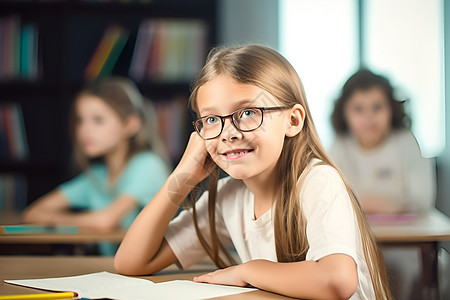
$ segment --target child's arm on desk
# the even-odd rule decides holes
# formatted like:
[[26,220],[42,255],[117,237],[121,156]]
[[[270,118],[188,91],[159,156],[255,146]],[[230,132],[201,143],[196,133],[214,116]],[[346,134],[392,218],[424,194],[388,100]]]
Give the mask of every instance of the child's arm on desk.
[[69,204],[67,200],[63,194],[59,190],[55,190],[40,198],[35,201],[27,207],[25,209],[23,213],[23,219],[25,223],[29,223],[44,224],[48,225],[52,224],[54,215],[69,209]]
[[90,211],[78,213],[73,213],[69,211],[70,205],[65,196],[59,190],[55,190],[37,200],[24,210],[24,222],[29,223],[52,225],[73,225],[83,227],[95,228],[100,231],[111,231],[119,225],[122,218],[132,209],[137,205],[136,201],[130,196],[123,195],[114,200],[109,206],[104,209],[96,211]]
[[127,232],[115,256],[114,263],[116,270],[120,273],[128,275],[139,275],[150,274],[160,270],[176,261],[176,257],[167,242],[165,241],[164,236],[169,223],[176,212],[179,206],[192,189],[211,172],[211,165],[207,163],[205,168],[203,162],[206,160],[207,154],[203,140],[194,132],[191,137],[186,150],[179,164],[156,195],[139,214]]
[[251,285],[258,288],[277,293],[297,298],[306,299],[348,299],[356,290],[358,282],[356,265],[353,259],[349,256],[342,254],[333,254],[322,258],[318,261],[305,261],[289,263],[280,263],[263,260],[255,260],[236,266],[231,267],[194,278],[194,281],[221,284],[243,286]]

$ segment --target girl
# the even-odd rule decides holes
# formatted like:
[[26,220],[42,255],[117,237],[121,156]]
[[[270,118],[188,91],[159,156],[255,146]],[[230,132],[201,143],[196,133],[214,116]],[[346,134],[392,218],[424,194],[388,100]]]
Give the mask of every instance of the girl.
[[422,213],[427,211],[434,205],[435,193],[435,174],[433,165],[430,160],[422,158],[420,150],[416,141],[410,130],[410,121],[403,110],[403,102],[396,100],[393,95],[393,89],[388,80],[367,70],[361,70],[350,77],[343,87],[341,95],[336,102],[334,111],[332,115],[332,121],[337,137],[331,149],[330,154],[358,194],[363,210],[368,214]]
[[[192,106],[200,118],[193,123],[197,133],[192,133],[188,145],[180,162],[156,196],[141,212],[128,231],[115,257],[115,266],[118,272],[132,275],[153,273],[173,263],[177,263],[184,268],[208,254],[221,270],[194,278],[194,281],[241,286],[250,285],[270,291],[299,298],[332,299],[390,299],[382,261],[367,223],[353,194],[334,167],[321,146],[310,116],[300,79],[286,59],[272,49],[256,45],[249,45],[244,47],[216,50],[211,53],[194,87],[191,97]],[[170,221],[183,199],[209,174],[210,188],[200,198],[191,210],[185,210],[176,219]],[[226,250],[230,245],[234,246],[243,264],[226,267],[235,264]],[[231,176],[218,180],[218,167]]]
[[[162,158],[164,154],[159,138],[156,134],[155,115],[148,118],[144,112],[144,100],[134,83],[124,78],[110,78],[88,86],[78,94],[74,102],[70,120],[70,126],[76,160],[83,170],[81,174],[57,188],[31,204],[24,212],[24,222],[63,225],[74,225],[95,228],[102,231],[109,231],[119,226],[125,228],[130,225],[140,209],[153,197],[167,179],[168,171],[167,165]],[[69,208],[86,209],[84,213],[72,213]]]
[[[332,123],[337,135],[330,154],[351,184],[358,196],[363,210],[370,218],[372,214],[416,214],[425,213],[434,206],[436,185],[434,167],[431,161],[422,157],[417,142],[410,130],[410,121],[404,112],[403,103],[394,98],[393,88],[387,79],[368,70],[360,70],[349,78],[342,89],[342,94],[335,103],[335,107],[332,117]],[[419,249],[389,248],[382,250],[390,276],[390,282],[395,299],[421,299],[420,265],[410,261],[421,261]]]

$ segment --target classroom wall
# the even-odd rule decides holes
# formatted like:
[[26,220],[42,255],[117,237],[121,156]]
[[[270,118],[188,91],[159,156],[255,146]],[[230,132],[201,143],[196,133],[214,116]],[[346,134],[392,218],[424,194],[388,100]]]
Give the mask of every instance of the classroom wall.
[[278,36],[279,27],[278,0],[220,0],[218,3],[218,23],[219,27],[218,38],[219,44],[224,45],[237,45],[245,43],[256,43],[265,45],[273,48],[278,49],[279,45]]
[[438,164],[438,194],[437,207],[443,211],[448,215],[450,215],[450,0],[444,0],[444,45],[445,77],[445,125],[446,132],[445,136],[446,142],[446,146],[444,151],[437,160]]

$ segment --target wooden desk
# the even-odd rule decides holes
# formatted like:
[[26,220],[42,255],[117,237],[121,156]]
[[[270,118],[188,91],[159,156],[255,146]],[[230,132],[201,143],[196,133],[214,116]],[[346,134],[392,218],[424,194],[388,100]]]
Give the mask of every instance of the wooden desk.
[[438,273],[438,257],[439,243],[445,241],[450,241],[450,218],[438,210],[432,210],[429,214],[422,216],[417,221],[412,224],[398,225],[383,225],[372,226],[372,229],[378,241],[382,247],[417,247],[421,249],[422,263],[423,272],[422,273],[422,281],[425,286],[423,293],[423,299],[440,299]]
[[80,228],[78,234],[41,234],[19,235],[0,235],[0,255],[11,254],[29,254],[33,255],[40,254],[54,254],[56,246],[66,246],[67,253],[62,254],[68,254],[73,253],[79,255],[86,254],[86,249],[88,245],[93,245],[105,242],[115,243],[119,244],[126,233],[123,229],[108,233],[101,233],[85,228]]
[[0,235],[0,244],[29,244],[27,245],[36,244],[89,244],[94,243],[105,242],[120,243],[125,234],[125,230],[118,230],[111,232],[106,233],[102,233],[91,230],[84,228],[80,228],[78,234],[37,234]]
[[430,213],[421,217],[415,222],[411,224],[397,225],[372,225],[371,227],[377,239],[381,243],[389,243],[393,242],[395,243],[402,242],[400,243],[417,242],[429,242],[450,241],[450,218],[438,210],[432,210]]
[[[0,256],[0,295],[45,293],[45,291],[3,283],[4,279],[30,279],[80,275],[93,272],[106,271],[116,273],[113,267],[113,257],[83,256],[57,256],[53,257],[31,256]],[[179,271],[177,267],[172,265],[152,276],[142,276],[138,278],[144,278],[156,282],[160,282],[179,279],[184,280],[192,280],[193,277],[210,271],[216,269],[211,262],[205,260],[198,263],[184,271]],[[293,299],[284,296],[260,290],[257,291],[216,298],[214,299],[268,299]]]
[[[122,240],[125,234],[125,230],[118,230],[107,233],[103,233],[87,228],[80,228],[78,234],[46,234],[0,235],[0,255],[11,254],[28,254],[32,255],[43,254],[53,254],[57,251],[58,246],[65,246],[63,255],[73,253],[79,255],[86,254],[86,248],[90,245],[106,242],[119,244]],[[2,214],[0,217],[0,225],[16,225],[22,223],[22,216],[15,214]]]
[[[433,210],[427,215],[420,218],[413,224],[401,225],[372,226],[375,235],[382,247],[420,247],[422,254],[422,266],[424,271],[422,275],[422,279],[426,287],[424,291],[424,299],[439,299],[438,264],[438,257],[439,243],[443,241],[450,241],[450,221],[448,217],[439,211]],[[66,244],[75,245],[95,243],[106,241],[119,243],[122,239],[124,232],[119,231],[108,234],[100,234],[88,230],[82,229],[78,235],[54,235],[0,236],[0,254],[2,248],[13,245],[32,246],[47,244]],[[78,251],[77,254],[82,254],[82,251]],[[92,271],[80,271],[86,273]],[[3,268],[0,263],[0,270]],[[49,276],[42,275],[44,278]]]

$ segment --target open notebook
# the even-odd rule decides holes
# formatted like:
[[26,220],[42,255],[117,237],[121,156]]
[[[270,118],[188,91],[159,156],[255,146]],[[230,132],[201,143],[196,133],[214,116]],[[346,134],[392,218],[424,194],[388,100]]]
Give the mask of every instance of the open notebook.
[[107,272],[99,272],[84,275],[56,278],[16,280],[3,280],[7,283],[47,290],[65,292],[77,292],[80,298],[98,299],[102,298],[106,298],[122,300],[159,299],[204,299],[229,295],[257,290],[253,288],[248,288],[200,283],[184,280],[179,280],[157,283],[144,279],[124,276]]

